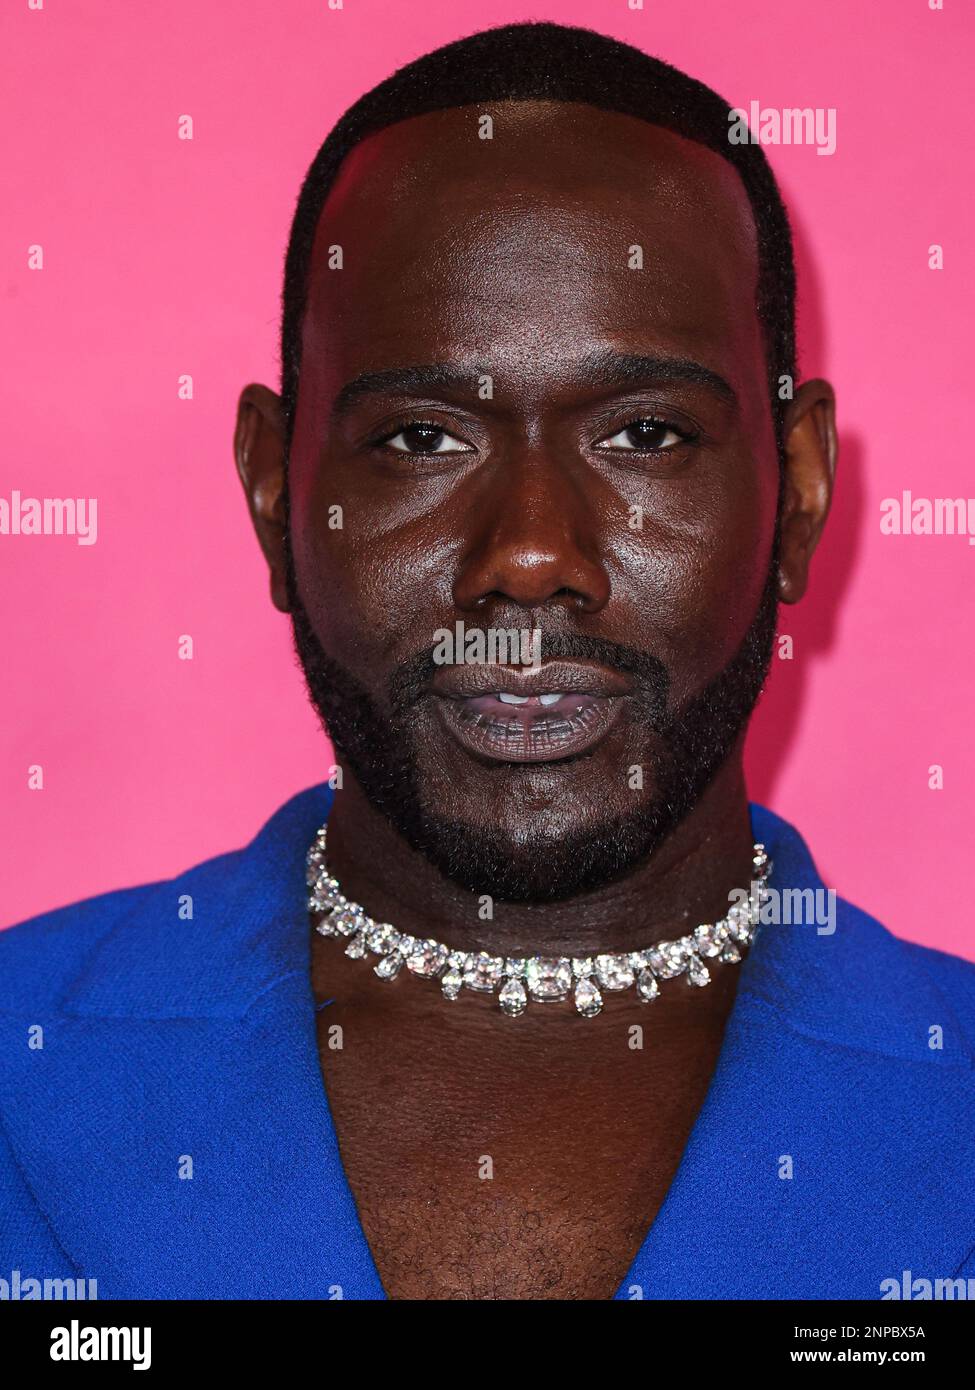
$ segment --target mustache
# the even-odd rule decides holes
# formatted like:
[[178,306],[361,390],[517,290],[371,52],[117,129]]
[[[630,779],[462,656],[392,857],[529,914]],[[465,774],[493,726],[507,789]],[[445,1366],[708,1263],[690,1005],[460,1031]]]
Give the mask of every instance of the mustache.
[[[576,633],[543,632],[540,644],[542,662],[560,659],[594,662],[632,677],[636,686],[636,697],[655,726],[663,723],[669,700],[671,684],[670,672],[658,657],[630,646],[603,638]],[[440,666],[433,658],[434,647],[427,651],[422,651],[398,665],[389,680],[388,689],[389,704],[394,717],[404,717],[428,692],[429,686]]]

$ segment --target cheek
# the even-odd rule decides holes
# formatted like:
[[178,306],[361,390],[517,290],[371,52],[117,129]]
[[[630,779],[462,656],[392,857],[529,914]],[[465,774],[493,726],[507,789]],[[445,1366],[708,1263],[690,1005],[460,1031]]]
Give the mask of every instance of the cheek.
[[662,659],[672,672],[674,699],[681,700],[695,693],[725,666],[741,644],[757,612],[768,572],[774,526],[777,478],[754,460],[742,459],[737,463],[721,462],[685,486],[658,487],[646,496],[642,530],[627,529],[614,548],[613,594],[624,601],[632,616],[631,644],[644,646]]
[[434,630],[453,621],[450,581],[452,558],[446,541],[429,520],[396,521],[390,508],[379,511],[355,496],[355,490],[317,482],[304,511],[293,508],[292,523],[296,573],[305,606],[324,649],[343,664],[356,666],[360,679],[384,676],[391,664],[432,647]]

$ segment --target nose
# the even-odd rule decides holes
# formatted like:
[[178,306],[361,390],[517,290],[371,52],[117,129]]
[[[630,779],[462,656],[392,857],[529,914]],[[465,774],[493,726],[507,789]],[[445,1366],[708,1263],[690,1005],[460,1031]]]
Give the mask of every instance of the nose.
[[597,501],[581,476],[540,451],[525,449],[517,459],[508,458],[498,470],[488,489],[473,501],[477,514],[472,525],[474,540],[453,583],[453,599],[459,609],[469,611],[493,602],[533,609],[556,606],[583,613],[596,613],[608,602],[611,585],[601,552]]

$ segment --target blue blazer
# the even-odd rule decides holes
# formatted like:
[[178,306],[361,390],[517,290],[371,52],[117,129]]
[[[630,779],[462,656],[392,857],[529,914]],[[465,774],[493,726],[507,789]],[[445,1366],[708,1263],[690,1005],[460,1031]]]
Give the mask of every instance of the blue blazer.
[[[99,1298],[385,1298],[345,1175],[318,1065],[304,883],[304,853],[330,805],[328,788],[316,787],[288,801],[247,848],[209,860],[170,881],[113,892],[0,932],[0,1279],[96,1278]],[[975,1276],[975,965],[895,938],[873,918],[839,900],[834,934],[797,927],[763,927],[745,961],[716,1072],[666,1198],[615,1297],[620,1298],[882,1298],[913,1280]],[[797,830],[761,806],[751,805],[754,835],[771,849],[774,886],[824,889]]]

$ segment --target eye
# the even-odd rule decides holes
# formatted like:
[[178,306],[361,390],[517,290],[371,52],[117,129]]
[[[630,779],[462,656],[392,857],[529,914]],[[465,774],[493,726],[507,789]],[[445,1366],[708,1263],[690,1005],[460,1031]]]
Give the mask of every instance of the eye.
[[386,435],[375,443],[381,446],[386,446],[400,453],[425,456],[457,452],[469,452],[469,447],[435,423],[420,421],[403,422],[395,433]]
[[596,447],[606,449],[617,449],[636,452],[655,453],[669,452],[681,444],[693,441],[695,437],[693,433],[658,417],[648,417],[632,421],[616,434],[600,442]]

